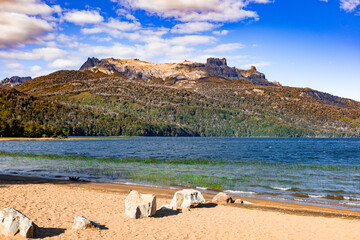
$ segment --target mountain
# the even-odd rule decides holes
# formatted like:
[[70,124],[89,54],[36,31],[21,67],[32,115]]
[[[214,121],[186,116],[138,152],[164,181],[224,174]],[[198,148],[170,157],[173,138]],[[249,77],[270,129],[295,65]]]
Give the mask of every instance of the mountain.
[[24,77],[14,76],[10,78],[6,78],[0,81],[0,88],[8,89],[13,87],[26,81],[31,79],[31,77]]
[[249,70],[245,70],[227,66],[227,62],[225,58],[221,59],[215,58],[209,58],[206,63],[199,63],[186,61],[179,63],[169,63],[163,64],[153,63],[137,60],[139,59],[129,59],[125,60],[109,58],[100,60],[96,58],[90,58],[81,66],[80,70],[89,70],[93,72],[102,72],[109,75],[121,75],[131,79],[141,79],[147,82],[151,83],[160,79],[171,83],[175,83],[182,80],[197,80],[206,77],[219,77],[228,80],[248,80],[255,84],[270,86],[276,86],[277,84],[267,81],[264,74],[258,72],[254,66]]
[[[285,87],[269,82],[262,73],[258,73],[256,69],[242,70],[227,67],[225,59],[211,59],[199,67],[197,63],[188,62],[165,64],[148,63],[137,60],[127,60],[105,59],[99,61],[92,59],[80,71],[59,71],[27,81],[15,87],[21,94],[41,100],[61,105],[64,109],[71,108],[71,114],[58,114],[54,111],[51,116],[53,126],[59,126],[71,135],[135,135],[158,136],[260,136],[297,137],[301,136],[326,137],[360,137],[360,102],[338,97],[308,88]],[[233,75],[225,73],[228,69]]]

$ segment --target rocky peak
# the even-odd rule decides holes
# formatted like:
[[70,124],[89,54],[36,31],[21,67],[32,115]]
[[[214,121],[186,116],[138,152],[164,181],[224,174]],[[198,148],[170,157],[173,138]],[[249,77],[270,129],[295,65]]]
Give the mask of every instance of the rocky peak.
[[207,65],[225,66],[227,66],[227,62],[225,58],[220,59],[218,58],[208,58],[207,61]]
[[228,80],[247,80],[255,84],[276,86],[275,84],[270,82],[266,79],[264,74],[257,72],[256,68],[252,67],[248,70],[239,69],[234,67],[228,67],[226,58],[208,58],[206,63],[201,63],[186,61],[179,63],[154,63],[141,61],[137,59],[119,59],[109,58],[100,60],[96,58],[89,58],[82,66],[79,70],[89,70],[95,72],[99,71],[109,75],[116,74],[120,74],[130,79],[141,79],[145,81],[151,81],[154,79],[161,79],[164,83],[168,79],[172,79],[171,81],[175,82],[185,80],[195,80],[207,77],[216,77]]
[[0,87],[2,88],[6,88],[6,89],[14,87],[14,86],[22,83],[26,81],[31,79],[31,77],[30,76],[26,77],[13,76],[13,77],[2,79],[4,80],[0,81]]
[[100,60],[94,57],[90,58],[90,56],[85,63],[80,67],[80,70],[86,70],[95,66],[100,62]]

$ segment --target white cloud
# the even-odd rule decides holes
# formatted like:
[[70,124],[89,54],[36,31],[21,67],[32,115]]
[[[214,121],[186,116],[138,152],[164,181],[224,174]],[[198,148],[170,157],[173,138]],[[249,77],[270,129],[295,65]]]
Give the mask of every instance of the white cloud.
[[141,25],[139,22],[133,22],[121,21],[117,19],[111,18],[109,18],[108,22],[103,22],[99,24],[95,25],[95,27],[89,28],[85,28],[81,29],[81,32],[85,34],[95,34],[104,32],[116,37],[122,37],[125,35],[122,33],[129,31],[135,31],[139,29],[140,29]]
[[74,58],[65,58],[57,59],[49,64],[48,65],[47,67],[50,68],[56,69],[60,69],[72,67],[77,67],[83,63],[83,61],[81,58],[77,57],[72,57]]
[[61,8],[57,5],[52,7],[37,0],[0,0],[0,48],[7,48],[17,46],[26,43],[42,43],[42,39],[46,36],[47,33],[53,31],[53,18],[50,16],[55,12],[60,12]]
[[1,0],[0,3],[0,7],[1,11],[8,12],[14,12],[29,15],[50,15],[54,12],[58,12],[62,9],[57,5],[53,7],[48,6],[48,5],[37,0]]
[[211,36],[201,35],[185,35],[187,36],[175,37],[173,38],[169,41],[173,44],[178,45],[195,45],[211,43],[215,42],[216,40],[215,38]]
[[340,0],[340,8],[348,12],[351,12],[355,10],[360,4],[360,0]]
[[35,43],[40,42],[40,37],[45,35],[48,32],[54,30],[49,23],[43,20],[34,17],[30,17],[26,15],[17,13],[4,12],[0,12],[0,48],[4,48],[13,46],[17,46],[23,43]]
[[35,66],[31,66],[28,71],[27,74],[30,72],[33,78],[40,76],[42,76],[50,74],[52,71],[46,69],[44,70],[41,66],[37,65],[33,65]]
[[222,35],[227,35],[229,31],[227,30],[221,30],[219,31],[213,31],[212,33],[215,35],[221,36]]
[[173,17],[178,20],[187,22],[192,21],[230,22],[242,20],[248,18],[258,19],[258,16],[256,12],[243,9],[251,3],[270,3],[270,0],[197,0],[179,0],[175,1],[163,0],[118,0],[120,4],[132,9],[141,9],[153,14],[156,14],[162,17]]
[[83,10],[79,11],[77,10],[73,10],[69,12],[66,12],[64,15],[64,19],[69,22],[71,22],[78,25],[90,24],[94,24],[98,23],[103,22],[104,18],[102,17],[98,11],[91,11]]
[[30,67],[30,72],[33,73],[37,74],[38,73],[42,70],[42,67],[38,65],[33,65],[35,66]]
[[234,51],[244,47],[246,46],[240,43],[229,43],[227,44],[222,44],[218,45],[213,48],[205,50],[207,51],[205,52],[216,53],[221,53],[225,52]]
[[43,59],[47,61],[49,61],[63,56],[67,53],[65,51],[58,48],[54,48],[49,47],[45,48],[40,48],[34,49],[31,51],[21,51],[17,50],[9,52],[5,51],[0,51],[0,57],[11,59],[33,60]]
[[206,22],[187,22],[189,23],[179,24],[175,25],[171,30],[172,33],[185,34],[189,34],[203,32],[209,31],[213,29],[222,26],[218,24],[214,24]]
[[15,61],[16,62],[11,62],[5,63],[5,67],[11,69],[23,69],[24,67],[23,65]]
[[240,67],[245,68],[251,68],[251,66],[255,66],[255,67],[259,68],[271,65],[271,63],[269,62],[262,61],[264,62],[260,62],[249,64],[243,65]]

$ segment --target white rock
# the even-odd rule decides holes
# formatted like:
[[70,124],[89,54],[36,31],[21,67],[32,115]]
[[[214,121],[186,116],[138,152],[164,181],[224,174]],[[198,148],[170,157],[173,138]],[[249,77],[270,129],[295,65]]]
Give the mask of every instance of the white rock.
[[130,192],[130,194],[126,197],[125,202],[125,214],[132,218],[138,219],[140,218],[152,216],[156,213],[156,196],[151,194],[141,194],[134,190]]
[[223,192],[218,193],[215,197],[214,195],[214,198],[212,200],[212,202],[220,204],[225,204],[232,203],[232,198],[225,193]]
[[243,201],[240,199],[236,199],[234,203],[237,204],[243,204]]
[[185,190],[178,191],[175,193],[173,198],[169,206],[173,209],[182,208],[186,208],[195,207],[200,204],[205,202],[205,200],[200,191],[192,189],[183,189]]
[[95,228],[99,228],[93,222],[82,216],[76,216],[75,215],[73,224],[72,229],[84,229]]
[[247,201],[243,201],[243,204],[254,204],[252,203]]
[[36,229],[37,229],[37,225],[33,223],[30,219],[18,211],[12,208],[6,208],[1,211],[0,212],[0,233],[8,237],[9,237],[13,236],[19,232],[21,236],[28,238],[34,237]]

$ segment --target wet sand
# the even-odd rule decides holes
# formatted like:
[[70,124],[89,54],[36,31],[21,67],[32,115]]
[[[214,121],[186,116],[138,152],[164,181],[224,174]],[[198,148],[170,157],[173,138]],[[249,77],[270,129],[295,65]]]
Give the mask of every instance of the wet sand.
[[[242,199],[255,203],[251,205],[244,205],[232,204],[226,205],[206,204],[202,207],[180,212],[157,211],[154,217],[135,220],[127,217],[124,213],[124,201],[130,190],[137,190],[142,193],[151,193],[157,195],[157,207],[170,202],[175,190],[138,186],[106,183],[76,182],[29,177],[0,175],[0,209],[7,207],[12,207],[24,213],[40,227],[37,233],[37,238],[46,239],[221,239],[360,239],[360,212],[335,209],[252,199]],[[98,230],[71,230],[73,219],[77,215],[82,215],[100,224],[102,229]],[[205,199],[210,201],[213,196],[208,194],[204,194]],[[20,235],[12,239],[22,239]],[[0,239],[5,239],[1,235]]]

